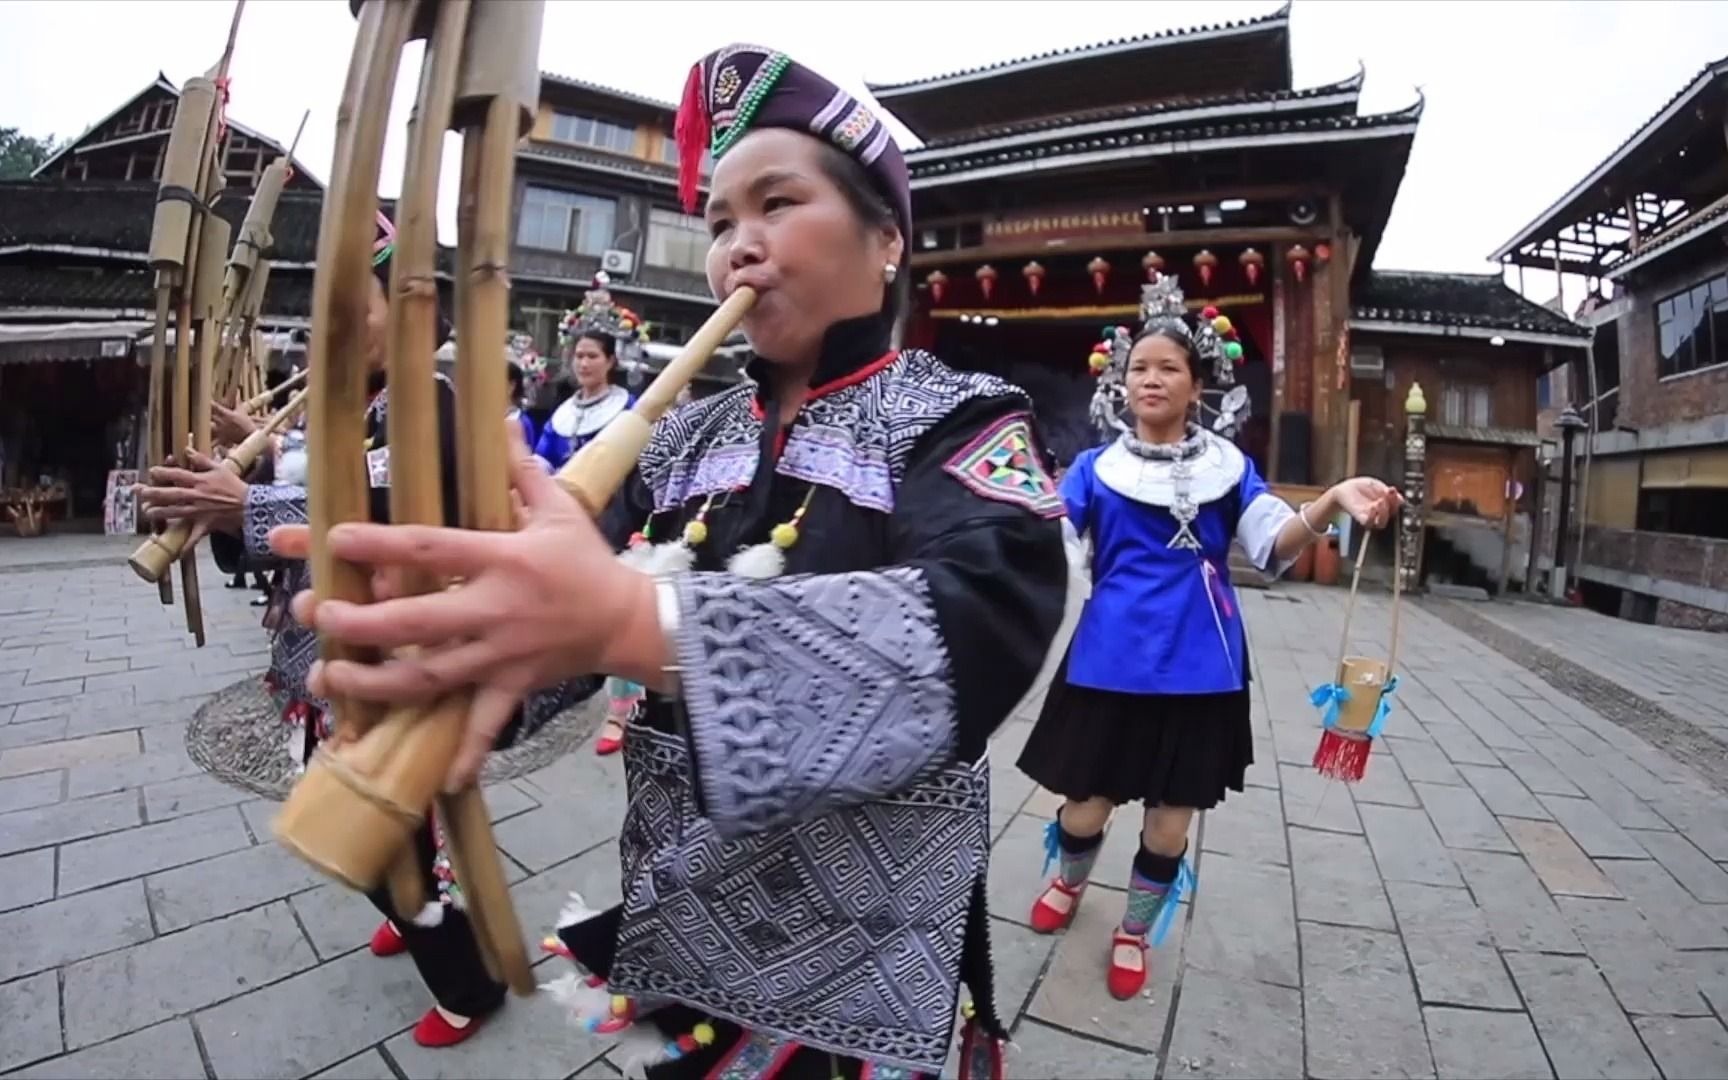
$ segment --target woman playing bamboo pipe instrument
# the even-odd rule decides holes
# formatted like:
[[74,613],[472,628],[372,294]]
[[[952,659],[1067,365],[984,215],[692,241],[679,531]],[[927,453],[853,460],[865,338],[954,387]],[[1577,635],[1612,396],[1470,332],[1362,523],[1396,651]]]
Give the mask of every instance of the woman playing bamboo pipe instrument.
[[[759,297],[742,325],[755,353],[751,382],[682,407],[664,420],[598,529],[525,452],[514,467],[527,525],[517,534],[340,525],[327,538],[339,558],[382,568],[424,568],[462,581],[450,590],[359,605],[299,597],[296,612],[323,633],[354,644],[424,647],[418,657],[320,666],[315,685],[372,700],[405,702],[477,684],[475,712],[452,781],[470,777],[513,701],[530,688],[581,672],[610,672],[645,684],[650,697],[623,750],[630,800],[621,839],[624,903],[601,914],[573,905],[558,935],[575,960],[620,999],[589,987],[607,1030],[636,1010],[648,1077],[938,1075],[949,1050],[962,981],[971,988],[966,1060],[980,1080],[1000,1061],[984,901],[989,832],[987,738],[1031,685],[1061,622],[1068,582],[1060,507],[1024,392],[990,376],[954,371],[927,354],[888,344],[902,300],[909,201],[905,163],[880,122],[858,102],[782,54],[735,46],[706,57],[692,72],[678,121],[685,196],[693,201],[703,149],[713,147],[708,278],[717,298],[747,286]],[[282,531],[278,550],[304,553],[305,530]],[[583,1010],[583,984],[574,977],[559,986]]]
[[[413,1031],[417,1043],[433,1047],[453,1045],[469,1038],[504,1001],[504,987],[488,977],[437,829],[430,820],[414,839],[428,895],[437,897],[410,922],[398,921],[384,889],[368,895],[386,918],[372,937],[371,950],[382,957],[408,951],[436,1001]],[[213,530],[212,541],[219,563],[240,548],[253,557],[268,553],[267,534],[278,525],[304,523],[307,514],[303,451],[292,440],[275,467],[275,483],[262,471],[244,480],[224,468],[195,472],[173,469],[153,469],[154,487],[141,490],[140,499],[159,520],[194,518]],[[316,745],[338,733],[325,700],[307,688],[306,675],[317,653],[316,635],[288,619],[266,618],[276,631],[269,682],[286,721],[295,726],[291,749],[297,766],[309,761]],[[366,338],[373,375],[366,453],[374,520],[388,520],[389,479],[388,389],[384,384],[384,348],[387,308],[382,280],[389,247],[380,250],[379,275],[372,279]],[[532,730],[591,687],[581,683],[532,696],[510,718],[499,747]],[[451,383],[439,376],[439,438],[444,447],[444,506],[453,516],[457,502],[454,465],[455,399]],[[288,565],[288,587],[296,591],[309,587],[310,575],[301,555]]]
[[1116,436],[1107,446],[1081,453],[1064,476],[1060,490],[1072,525],[1093,544],[1093,588],[1068,653],[1019,761],[1022,771],[1067,800],[1046,832],[1046,866],[1059,861],[1060,871],[1032,905],[1031,926],[1043,934],[1062,929],[1072,921],[1115,806],[1138,800],[1145,806],[1124,917],[1114,933],[1107,982],[1116,998],[1134,997],[1145,983],[1147,939],[1157,945],[1193,879],[1184,857],[1191,816],[1243,788],[1245,769],[1253,762],[1246,640],[1228,570],[1228,551],[1234,539],[1262,571],[1281,573],[1341,510],[1370,528],[1384,525],[1402,502],[1396,491],[1369,477],[1344,481],[1296,512],[1270,492],[1250,461],[1231,443],[1198,425],[1202,385],[1210,367],[1214,381],[1229,382],[1231,361],[1219,336],[1230,331],[1228,320],[1210,311],[1199,321],[1189,314],[1174,276],[1143,287],[1145,324],[1136,336],[1119,327],[1094,367],[1100,379],[1092,416]]

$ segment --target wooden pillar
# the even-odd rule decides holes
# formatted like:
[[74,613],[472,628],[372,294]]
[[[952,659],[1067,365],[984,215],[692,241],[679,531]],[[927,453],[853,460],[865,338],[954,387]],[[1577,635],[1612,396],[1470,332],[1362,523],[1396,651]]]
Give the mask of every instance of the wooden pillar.
[[1421,567],[1425,530],[1426,462],[1425,416],[1427,404],[1419,383],[1413,383],[1405,404],[1407,427],[1405,446],[1404,505],[1400,520],[1399,543],[1400,570],[1405,593],[1415,593],[1421,588]]
[[1496,597],[1502,599],[1507,596],[1512,553],[1516,503],[1515,495],[1518,483],[1516,476],[1518,449],[1514,447],[1507,447],[1507,474],[1502,526],[1503,550]]
[[1310,277],[1314,318],[1313,392],[1312,407],[1314,446],[1315,484],[1328,485],[1344,478],[1347,448],[1348,338],[1350,247],[1342,218],[1341,197],[1335,192],[1328,197],[1328,229],[1326,241],[1331,253],[1323,265],[1317,260]]

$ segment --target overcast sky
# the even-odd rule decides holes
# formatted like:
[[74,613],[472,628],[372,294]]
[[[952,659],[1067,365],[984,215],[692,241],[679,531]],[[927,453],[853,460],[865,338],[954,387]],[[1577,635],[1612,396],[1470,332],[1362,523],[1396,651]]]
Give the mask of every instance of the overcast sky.
[[[1391,111],[1409,105],[1420,86],[1428,99],[1406,177],[1376,264],[1381,268],[1486,271],[1486,255],[1574,184],[1711,61],[1728,53],[1728,4],[1704,2],[1368,2],[1297,0],[1291,20],[1295,82],[1300,87],[1342,79],[1366,64],[1363,111]],[[543,69],[673,101],[694,58],[733,39],[773,45],[860,94],[865,81],[899,81],[1068,46],[1264,14],[1276,3],[999,0],[888,2],[694,2],[690,0],[549,0],[540,61]],[[0,2],[0,123],[36,135],[76,136],[163,72],[177,84],[209,67],[219,54],[232,8],[228,0]],[[248,0],[234,57],[231,116],[286,143],[306,108],[312,112],[299,155],[321,178],[328,175],[336,110],[355,26],[345,0]],[[387,153],[382,191],[392,195],[399,184],[402,148],[399,123]],[[403,118],[416,81],[410,68],[398,79],[396,115]]]

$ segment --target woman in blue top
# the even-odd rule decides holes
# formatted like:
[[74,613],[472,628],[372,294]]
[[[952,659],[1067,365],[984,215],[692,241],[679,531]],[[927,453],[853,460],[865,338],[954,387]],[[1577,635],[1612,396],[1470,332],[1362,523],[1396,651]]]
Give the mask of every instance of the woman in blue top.
[[1398,492],[1370,477],[1345,481],[1297,512],[1270,491],[1252,464],[1232,443],[1198,426],[1203,373],[1211,365],[1217,382],[1229,384],[1231,367],[1212,324],[1189,317],[1174,277],[1146,286],[1146,325],[1131,342],[1120,330],[1093,401],[1094,419],[1117,433],[1109,445],[1080,454],[1059,487],[1074,529],[1092,545],[1093,591],[1019,764],[1028,775],[1066,800],[1046,834],[1047,864],[1059,858],[1059,872],[1034,903],[1031,925],[1044,934],[1066,927],[1074,915],[1114,807],[1137,800],[1146,806],[1124,917],[1114,936],[1108,983],[1117,999],[1134,997],[1146,981],[1146,937],[1157,943],[1191,877],[1183,856],[1193,811],[1215,807],[1229,790],[1240,791],[1253,756],[1245,633],[1227,567],[1230,544],[1237,540],[1261,570],[1281,573],[1341,509],[1367,526],[1383,525],[1400,504]]
[[576,385],[575,393],[556,408],[534,444],[536,453],[554,472],[616,417],[634,405],[635,396],[612,382],[617,366],[618,344],[639,333],[634,314],[613,305],[604,275],[597,275],[594,288],[588,291],[581,307],[567,315],[565,326],[575,333],[568,365]]

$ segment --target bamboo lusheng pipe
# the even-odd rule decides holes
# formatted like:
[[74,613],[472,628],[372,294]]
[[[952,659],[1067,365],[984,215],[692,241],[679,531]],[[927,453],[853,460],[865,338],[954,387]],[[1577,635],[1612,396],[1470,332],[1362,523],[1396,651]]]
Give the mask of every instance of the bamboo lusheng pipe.
[[281,392],[294,389],[307,378],[310,369],[302,368],[296,371],[276,387],[268,389],[240,404],[237,411],[248,412],[255,412],[263,408]]
[[[150,535],[135,551],[127,562],[141,579],[152,583],[166,576],[169,568],[180,559],[191,531],[189,523],[177,522],[162,533]],[[309,391],[303,389],[294,395],[284,407],[227,454],[220,465],[243,477],[270,447],[273,436],[289,424],[307,402]]]

